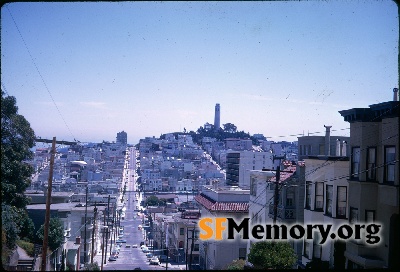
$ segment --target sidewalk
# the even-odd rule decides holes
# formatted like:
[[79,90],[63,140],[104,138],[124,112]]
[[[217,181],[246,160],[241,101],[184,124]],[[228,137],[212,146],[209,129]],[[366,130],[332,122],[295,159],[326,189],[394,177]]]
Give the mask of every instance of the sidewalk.
[[[102,259],[102,251],[100,245],[97,249],[97,254],[93,257],[93,261],[94,263],[97,262],[100,269],[101,265]],[[109,252],[109,246],[107,252],[108,253],[107,256],[107,261],[105,265],[103,264],[103,266],[107,266],[108,262]],[[103,258],[103,263],[104,263],[104,259]]]
[[[181,263],[179,265],[178,263],[173,261],[169,261],[168,264],[168,270],[186,270],[186,266],[185,263]],[[160,265],[160,267],[164,267],[164,268],[166,267],[166,263],[164,262],[163,261]]]

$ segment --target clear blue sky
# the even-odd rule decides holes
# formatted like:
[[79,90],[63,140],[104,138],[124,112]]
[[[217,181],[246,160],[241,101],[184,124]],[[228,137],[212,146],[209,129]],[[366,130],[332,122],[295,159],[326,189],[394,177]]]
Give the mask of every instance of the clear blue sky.
[[[393,100],[392,88],[398,87],[398,61],[399,27],[398,8],[392,0],[372,1],[195,2],[119,2],[11,3],[1,7],[1,82],[8,94],[16,97],[20,113],[26,117],[37,135],[43,138],[88,141],[115,141],[116,133],[123,130],[128,133],[128,142],[134,144],[146,136],[158,137],[163,133],[187,130],[196,130],[207,122],[213,123],[215,103],[221,104],[221,125],[230,122],[249,134],[261,133],[273,140],[298,140],[292,135],[310,132],[324,132],[324,125],[332,125],[332,130],[347,129],[348,125],[337,111]],[[342,130],[331,135],[349,135],[349,130]]]

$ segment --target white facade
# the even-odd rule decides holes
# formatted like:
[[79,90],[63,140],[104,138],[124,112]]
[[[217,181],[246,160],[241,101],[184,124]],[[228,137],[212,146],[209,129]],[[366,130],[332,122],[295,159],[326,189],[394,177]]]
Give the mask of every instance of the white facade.
[[[341,225],[348,222],[348,188],[347,175],[349,168],[349,164],[348,157],[336,157],[316,156],[309,159],[305,159],[306,171],[305,197],[304,224],[331,224],[334,230]],[[313,259],[329,262],[329,266],[333,268],[334,260],[334,241],[328,239],[322,246],[318,243],[321,241],[317,237],[313,240],[304,240],[302,262],[304,266]]]

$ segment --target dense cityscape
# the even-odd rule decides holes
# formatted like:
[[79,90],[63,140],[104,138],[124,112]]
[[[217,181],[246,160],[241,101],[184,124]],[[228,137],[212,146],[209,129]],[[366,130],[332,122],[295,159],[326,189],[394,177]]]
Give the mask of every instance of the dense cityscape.
[[[151,136],[140,139],[139,143],[129,144],[127,132],[117,132],[115,141],[96,143],[69,142],[37,138],[32,157],[22,162],[31,166],[33,172],[23,193],[30,202],[25,205],[31,228],[20,227],[19,236],[27,238],[22,242],[14,234],[15,248],[10,248],[11,227],[6,224],[8,212],[2,204],[3,248],[7,243],[9,256],[2,255],[3,267],[9,270],[48,270],[55,271],[78,270],[191,270],[309,268],[327,269],[376,268],[399,268],[399,112],[398,89],[393,89],[393,100],[360,108],[344,109],[338,112],[350,126],[350,136],[335,135],[329,123],[321,124],[325,136],[301,135],[296,142],[274,142],[260,134],[248,135],[231,123],[221,124],[223,117],[221,104],[215,104],[214,123],[207,122],[196,131],[169,132],[158,137]],[[283,233],[273,238],[257,234],[267,225],[281,225],[281,231],[291,226],[305,226],[311,224],[330,225],[334,229],[362,224],[360,237],[338,230],[321,243],[321,233],[309,239],[290,232],[293,239],[285,238]],[[207,229],[199,221],[210,218],[246,219],[251,225],[262,224],[252,234],[256,239],[248,239],[242,224],[236,230],[235,240],[202,238]],[[3,156],[9,156],[3,149],[10,142],[3,138],[3,130],[14,125],[8,121],[10,115],[2,111],[2,177],[8,168],[3,168]],[[6,188],[14,182],[6,177],[2,182],[2,197]],[[275,256],[271,252],[279,253],[282,264]],[[273,246],[280,243],[286,246],[279,249]],[[274,239],[285,240],[275,244]],[[378,223],[382,228],[378,234]]]

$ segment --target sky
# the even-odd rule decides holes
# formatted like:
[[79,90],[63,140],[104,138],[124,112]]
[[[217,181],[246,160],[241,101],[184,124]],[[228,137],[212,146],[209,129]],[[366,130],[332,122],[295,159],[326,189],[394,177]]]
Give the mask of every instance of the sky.
[[207,122],[213,124],[215,105],[219,102],[221,110],[220,124],[234,123],[238,130],[254,134],[262,134],[272,141],[296,141],[299,135],[324,135],[324,125],[332,125],[331,135],[349,136],[349,125],[337,111],[362,107],[393,100],[393,88],[398,88],[399,17],[397,5],[391,0],[367,1],[295,1],[151,2],[25,2],[9,3],[1,7],[1,88],[9,95],[16,97],[19,113],[27,119],[38,137],[50,139],[87,142],[115,141],[118,132],[127,131],[128,143],[135,144],[145,137],[157,137],[165,133],[196,130]]

